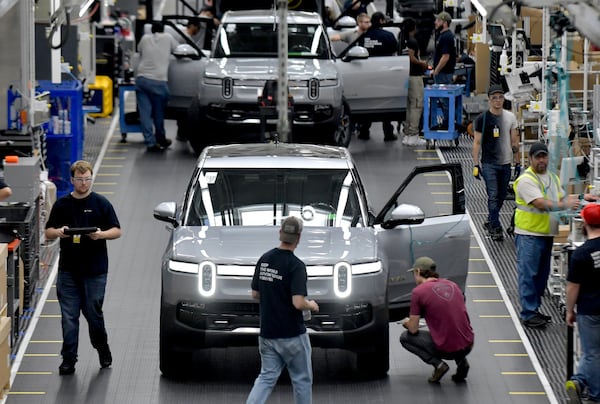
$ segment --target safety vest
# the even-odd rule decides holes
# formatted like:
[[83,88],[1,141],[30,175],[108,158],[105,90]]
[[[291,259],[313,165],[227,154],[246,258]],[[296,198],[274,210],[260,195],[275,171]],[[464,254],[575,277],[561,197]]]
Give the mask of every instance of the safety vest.
[[[531,168],[531,166],[526,169],[524,173],[515,180],[513,187],[515,194],[516,209],[515,214],[515,227],[530,232],[550,235],[551,229],[551,218],[550,213],[546,210],[542,210],[538,209],[531,204],[528,204],[522,199],[517,191],[519,181],[526,175],[534,181],[542,191],[544,199],[547,199],[548,191],[541,182],[539,178]],[[551,187],[554,186],[558,188],[559,201],[564,197],[558,176],[551,172],[547,171],[551,178]]]

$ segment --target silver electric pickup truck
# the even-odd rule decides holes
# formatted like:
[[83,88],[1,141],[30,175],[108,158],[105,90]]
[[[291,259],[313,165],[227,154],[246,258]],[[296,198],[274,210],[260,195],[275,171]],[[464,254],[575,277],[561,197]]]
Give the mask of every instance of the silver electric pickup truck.
[[[167,116],[178,120],[178,136],[188,140],[198,155],[206,145],[259,139],[276,127],[277,114],[259,102],[266,84],[277,80],[278,73],[277,50],[277,14],[272,10],[241,10],[225,12],[217,30],[209,57],[191,43],[182,45],[175,51],[169,67],[169,83],[171,95]],[[366,49],[357,46],[345,52],[342,58],[335,57],[320,13],[290,10],[287,17],[288,31],[288,79],[291,132],[291,141],[347,146],[351,138],[351,121],[391,119],[397,121],[401,119],[406,107],[409,60],[407,56],[370,57]]]

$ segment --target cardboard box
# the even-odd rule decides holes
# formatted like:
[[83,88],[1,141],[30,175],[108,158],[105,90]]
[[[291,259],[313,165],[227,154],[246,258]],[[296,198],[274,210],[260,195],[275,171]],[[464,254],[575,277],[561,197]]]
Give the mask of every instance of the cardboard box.
[[0,243],[0,307],[3,307],[7,302],[7,265],[8,249],[8,245],[4,243]]
[[528,18],[529,22],[529,28],[530,32],[526,33],[529,35],[531,45],[542,45],[543,41],[543,13],[542,9],[529,7],[521,7],[521,20],[518,25],[523,26],[523,21]]
[[4,394],[4,390],[10,388],[10,354],[9,337],[11,329],[11,321],[10,317],[1,317],[0,320],[0,399]]
[[570,233],[570,227],[567,223],[567,225],[559,225],[559,233],[558,235],[554,237],[554,243],[567,243],[568,241],[568,237]]

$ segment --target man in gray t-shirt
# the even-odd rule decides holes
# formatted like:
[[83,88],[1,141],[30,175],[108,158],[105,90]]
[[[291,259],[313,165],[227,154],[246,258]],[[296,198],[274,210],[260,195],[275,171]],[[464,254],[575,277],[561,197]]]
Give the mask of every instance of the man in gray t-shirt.
[[483,175],[488,196],[488,221],[484,224],[493,241],[500,241],[504,239],[502,228],[499,219],[499,213],[506,197],[511,174],[511,165],[513,158],[518,165],[520,161],[519,150],[519,136],[516,118],[512,112],[503,109],[504,95],[502,87],[498,85],[492,85],[488,92],[489,109],[485,111],[474,121],[474,138],[472,150],[473,164],[473,175],[478,179]]
[[[156,20],[152,25],[152,34],[147,34],[142,37],[138,45],[139,61],[136,71],[136,97],[140,116],[140,120],[145,142],[149,152],[157,152],[165,150],[171,144],[171,140],[167,139],[164,124],[164,112],[170,95],[167,82],[169,61],[171,53],[178,45],[176,40],[170,35],[164,32],[164,25]],[[153,130],[154,124],[155,134]]]

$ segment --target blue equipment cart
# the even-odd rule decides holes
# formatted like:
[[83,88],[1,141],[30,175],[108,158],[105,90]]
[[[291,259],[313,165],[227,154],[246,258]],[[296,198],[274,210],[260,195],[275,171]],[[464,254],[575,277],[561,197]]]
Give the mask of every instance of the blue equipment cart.
[[455,146],[458,146],[460,133],[457,129],[457,124],[462,124],[462,98],[464,89],[464,85],[447,84],[433,84],[425,87],[424,94],[424,105],[423,130],[427,149],[434,147],[436,140],[447,140],[454,141]]
[[127,133],[135,132],[140,133],[142,132],[141,125],[139,121],[139,116],[138,111],[126,112],[125,99],[126,92],[135,92],[135,84],[131,83],[119,84],[119,114],[120,119],[119,123],[121,132],[121,143],[125,143],[127,138]]

